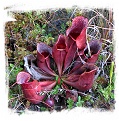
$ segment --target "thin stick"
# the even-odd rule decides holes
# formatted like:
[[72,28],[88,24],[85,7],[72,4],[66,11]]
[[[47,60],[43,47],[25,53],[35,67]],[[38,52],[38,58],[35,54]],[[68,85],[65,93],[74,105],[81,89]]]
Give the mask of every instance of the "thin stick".
[[11,88],[17,84],[16,82],[9,87],[10,88]]
[[92,27],[96,27],[101,29],[110,30],[114,31],[114,29],[112,28],[105,28],[100,26],[92,25],[91,25],[87,28]]
[[91,57],[91,53],[90,48],[88,41],[86,41],[87,45],[88,51],[89,56]]
[[87,63],[81,58],[81,57],[78,51],[78,47],[77,50],[77,52],[80,59],[83,64]]
[[70,15],[70,20],[72,18],[78,7],[76,5],[76,7],[73,12],[71,16]]

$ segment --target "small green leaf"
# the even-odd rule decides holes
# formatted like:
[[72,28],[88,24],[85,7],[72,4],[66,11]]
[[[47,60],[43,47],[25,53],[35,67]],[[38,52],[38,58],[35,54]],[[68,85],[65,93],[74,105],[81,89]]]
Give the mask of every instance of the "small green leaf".
[[56,76],[55,79],[57,83],[59,76]]
[[88,101],[89,99],[90,101],[90,95],[86,95],[84,98],[84,100]]
[[69,97],[67,101],[68,105],[67,103],[68,109],[72,109],[74,104],[74,101],[70,98]]
[[45,34],[46,30],[44,29],[42,29],[42,34]]
[[43,111],[47,111],[47,108],[44,107],[40,107],[40,110]]
[[7,33],[7,37],[10,37],[12,35],[8,34]]
[[10,67],[13,68],[14,66],[14,65],[10,63]]
[[23,20],[22,22],[23,26],[25,23]]
[[58,94],[60,86],[58,85],[55,86],[55,87],[51,92],[52,95],[54,95]]
[[45,29],[46,28],[46,24],[45,23],[42,27],[42,29]]
[[84,102],[85,101],[81,100],[81,96],[78,96],[78,100],[76,104],[77,107],[82,107],[82,106]]
[[111,83],[113,74],[114,68],[114,61],[112,61],[110,69],[110,85]]

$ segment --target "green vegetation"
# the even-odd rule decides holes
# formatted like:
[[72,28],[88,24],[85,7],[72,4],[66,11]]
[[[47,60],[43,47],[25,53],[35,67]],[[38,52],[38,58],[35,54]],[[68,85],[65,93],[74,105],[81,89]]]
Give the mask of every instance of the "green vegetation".
[[76,104],[77,107],[82,107],[84,102],[81,98],[81,96],[78,96],[78,100]]
[[52,94],[50,95],[55,95],[59,93],[60,86],[58,85],[56,85],[52,90],[50,93]]
[[16,81],[16,77],[19,72],[23,70],[24,69],[20,66],[23,66],[23,62],[21,62],[21,64],[20,62],[18,66],[11,63],[9,65],[9,73],[8,77],[9,75],[9,80],[11,80],[10,84],[11,83],[17,82]]
[[72,109],[74,104],[74,101],[70,98],[68,98],[67,103],[67,105],[68,109]]

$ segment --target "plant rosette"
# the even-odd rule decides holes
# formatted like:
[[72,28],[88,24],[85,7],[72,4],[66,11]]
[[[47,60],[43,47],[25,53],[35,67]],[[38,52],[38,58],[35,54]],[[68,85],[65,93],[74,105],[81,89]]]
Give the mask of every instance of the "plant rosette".
[[[45,99],[46,95],[47,94],[41,95],[41,92],[46,91],[50,91],[57,85],[62,85],[62,87],[67,87],[67,88],[71,87],[79,91],[84,92],[92,88],[94,80],[95,74],[98,68],[95,64],[98,58],[98,56],[100,52],[102,44],[100,40],[90,40],[87,46],[86,31],[88,24],[88,20],[82,16],[77,16],[79,17],[75,17],[72,21],[72,25],[66,30],[66,35],[59,35],[57,40],[55,44],[51,47],[45,43],[41,42],[37,44],[37,54],[35,58],[35,56],[31,54],[24,57],[24,64],[25,70],[21,72],[18,73],[16,80],[17,80],[17,84],[20,84],[22,88],[23,92],[25,98],[32,103],[37,104]],[[67,96],[71,97],[70,91],[69,91]]]

